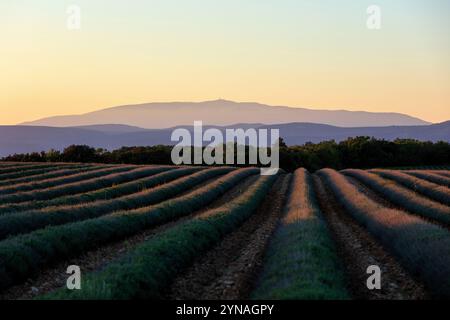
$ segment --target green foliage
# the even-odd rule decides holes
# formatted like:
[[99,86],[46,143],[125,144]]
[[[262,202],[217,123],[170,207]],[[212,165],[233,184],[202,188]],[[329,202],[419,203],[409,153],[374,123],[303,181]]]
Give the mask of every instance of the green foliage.
[[[71,145],[65,149],[61,156],[62,161],[67,162],[96,162],[98,158],[95,149],[90,147],[86,145]],[[56,152],[52,152],[50,156],[54,159],[58,156]],[[46,155],[47,158],[47,154]]]
[[55,164],[42,164],[40,165],[32,165],[16,166],[4,168],[0,168],[0,181],[8,179],[12,179],[34,174],[37,173],[46,172],[50,170],[55,170],[53,169],[60,167]]
[[[46,210],[23,211],[18,213],[6,214],[0,217],[0,240],[9,236],[29,232],[52,225],[58,225],[98,217],[115,211],[124,210],[130,210],[151,205],[170,198],[179,194],[209,179],[227,173],[233,169],[225,167],[223,168],[212,168],[164,185],[125,197],[111,200],[101,201],[75,206],[69,206],[50,208]],[[133,214],[133,211],[127,211],[128,214]]]
[[[0,206],[0,215],[3,214],[28,210],[40,209],[49,207],[87,204],[87,203],[96,201],[113,199],[132,194],[141,192],[146,190],[182,177],[186,175],[205,169],[200,167],[189,167],[177,169],[173,166],[171,170],[153,175],[126,183],[115,185],[111,187],[78,194],[63,196],[50,200],[38,201],[34,201],[19,203],[7,204]],[[167,170],[167,167],[161,167],[159,168],[155,168],[155,171],[160,171]]]
[[448,299],[450,295],[450,231],[403,211],[387,208],[373,201],[362,193],[341,174],[329,169],[324,169],[320,173],[338,200],[345,208],[347,212],[372,234],[389,250],[400,259],[403,265],[410,273],[421,277],[436,298],[443,298]]
[[304,169],[299,169],[294,174],[290,194],[286,208],[286,214],[272,238],[265,256],[263,269],[255,290],[251,295],[253,299],[268,300],[322,300],[326,299],[333,300],[350,298],[345,285],[342,267],[339,263],[334,245],[316,200],[313,189],[311,176]]
[[[99,185],[104,186],[101,182],[100,177],[106,176],[112,174],[129,171],[136,168],[132,166],[115,166],[87,172],[84,172],[70,176],[57,178],[33,183],[17,185],[10,188],[4,188],[3,192],[0,196],[0,203],[17,203],[36,200],[45,200],[67,194],[75,193],[79,190],[84,191],[84,190],[89,191],[87,185],[83,188],[82,184],[88,184],[94,187]],[[96,179],[94,180],[87,180],[89,179]]]
[[[421,179],[440,185],[450,188],[450,177],[441,176],[441,175],[430,172],[416,171],[407,171],[407,173]],[[450,170],[450,168],[447,169]]]
[[374,173],[382,177],[395,181],[408,188],[415,192],[417,192],[433,200],[444,204],[450,207],[450,189],[428,181],[420,179],[402,172],[391,170],[374,170],[368,172]]
[[[292,172],[299,168],[303,167],[312,172],[327,167],[336,169],[353,168],[363,168],[413,166],[433,166],[450,164],[450,144],[446,142],[424,142],[408,139],[398,139],[394,141],[380,140],[368,137],[356,137],[347,139],[338,143],[333,140],[316,143],[307,143],[301,146],[287,146],[281,138],[280,143],[280,167],[286,171]],[[47,153],[14,155],[3,158],[4,161],[51,161],[67,161],[140,164],[172,164],[171,157],[172,146],[159,145],[151,147],[125,147],[111,152],[100,149],[96,150],[85,146],[69,146],[59,157],[57,152],[53,151],[50,157]]]
[[165,291],[177,274],[187,267],[197,258],[220,241],[225,235],[235,229],[251,216],[267,194],[277,176],[267,176],[262,178],[234,201],[217,209],[210,210],[206,216],[188,221],[157,235],[139,246],[125,256],[110,264],[100,272],[88,275],[82,283],[82,290],[71,291],[63,289],[42,298],[51,299],[162,299]]
[[421,196],[415,192],[390,181],[382,178],[372,173],[366,171],[355,169],[348,169],[343,171],[343,173],[359,180],[364,184],[368,186],[372,189],[381,194],[387,199],[393,203],[407,210],[412,213],[440,222],[447,225],[450,225],[450,207]]
[[72,257],[113,241],[122,240],[137,233],[180,217],[188,215],[206,206],[233,187],[240,181],[251,175],[257,174],[260,170],[253,168],[234,171],[186,195],[171,199],[156,205],[142,208],[138,210],[119,212],[98,218],[57,226],[50,227],[26,234],[10,238],[0,242],[0,290],[31,277],[50,264]]
[[4,186],[11,185],[17,183],[23,183],[36,181],[35,179],[39,180],[42,176],[44,180],[49,174],[48,178],[59,177],[58,171],[72,172],[70,171],[74,169],[74,173],[85,171],[95,170],[101,168],[100,166],[93,166],[86,164],[83,165],[79,164],[77,165],[71,165],[49,166],[45,165],[37,169],[26,170],[22,170],[23,167],[19,167],[13,172],[4,174],[0,174],[0,186]]
[[40,169],[27,171],[25,175],[21,175],[19,171],[15,177],[8,179],[0,179],[0,188],[25,183],[36,182],[60,177],[74,174],[96,170],[103,167],[99,165],[95,166],[87,164],[80,164],[78,165],[69,165],[60,167]]

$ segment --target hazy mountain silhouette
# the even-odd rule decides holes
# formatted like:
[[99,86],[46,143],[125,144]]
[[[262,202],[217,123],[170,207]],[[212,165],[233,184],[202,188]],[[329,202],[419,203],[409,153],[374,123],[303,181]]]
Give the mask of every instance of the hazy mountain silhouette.
[[[53,149],[61,150],[71,144],[85,144],[94,147],[99,147],[111,150],[126,146],[149,146],[161,144],[172,145],[176,143],[170,141],[172,129],[149,129],[120,125],[92,125],[94,126],[62,128],[35,126],[0,126],[0,156],[5,156],[10,154],[32,152]],[[369,136],[391,140],[398,138],[408,138],[426,141],[445,141],[450,142],[450,121],[444,123],[424,126],[403,126],[344,128],[320,124],[304,123],[294,123],[275,125],[251,124],[237,124],[229,127],[246,129],[251,127],[272,129],[276,128],[280,129],[280,134],[285,140],[288,145],[299,145],[308,142],[317,142],[334,139],[338,141],[357,136]],[[228,127],[216,127],[220,130],[224,130]],[[192,131],[192,127],[185,128]]]
[[359,111],[345,111],[317,110],[266,105],[257,103],[240,103],[224,100],[217,100],[197,103],[187,102],[159,103],[153,103],[114,107],[80,115],[57,116],[25,123],[24,125],[67,127],[107,124],[113,123],[152,129],[168,128],[183,125],[192,125],[195,120],[201,120],[206,125],[212,125],[225,126],[234,124],[238,122],[249,123],[279,124],[297,122],[318,123],[344,127],[366,127],[400,125],[398,126],[423,125],[429,124],[423,120],[399,113],[374,113]]

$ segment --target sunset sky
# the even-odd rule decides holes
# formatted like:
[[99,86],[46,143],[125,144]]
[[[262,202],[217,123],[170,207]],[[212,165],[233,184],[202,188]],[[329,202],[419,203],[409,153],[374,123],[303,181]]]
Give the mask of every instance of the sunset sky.
[[[0,124],[13,124],[53,115],[78,114],[116,105],[170,101],[201,101],[221,98],[238,101],[254,101],[269,104],[312,108],[402,112],[433,122],[450,121],[450,0],[155,0],[0,0]],[[381,30],[370,30],[366,27],[367,7],[372,4],[379,5],[382,11]],[[71,3],[81,7],[81,30],[69,31],[66,26],[67,8]]]

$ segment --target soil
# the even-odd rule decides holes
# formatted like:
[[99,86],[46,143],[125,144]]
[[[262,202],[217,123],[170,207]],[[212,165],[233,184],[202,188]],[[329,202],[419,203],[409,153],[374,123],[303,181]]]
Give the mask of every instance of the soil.
[[[388,253],[365,229],[358,225],[344,209],[340,205],[337,201],[334,195],[326,186],[316,174],[314,180],[315,189],[321,210],[324,214],[346,272],[348,286],[355,299],[366,300],[408,300],[427,299],[428,295],[423,285],[408,274],[395,258]],[[369,290],[366,283],[369,276],[366,269],[372,265],[376,265],[380,267],[381,271],[381,290]]]

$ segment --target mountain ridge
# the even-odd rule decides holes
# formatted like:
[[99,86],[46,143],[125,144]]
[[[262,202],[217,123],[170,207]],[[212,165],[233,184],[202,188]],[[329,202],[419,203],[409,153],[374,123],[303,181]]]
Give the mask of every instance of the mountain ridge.
[[223,126],[232,125],[238,122],[247,123],[280,124],[294,122],[319,123],[343,127],[370,127],[398,125],[402,126],[415,125],[430,125],[426,121],[404,114],[392,112],[378,112],[339,110],[320,110],[280,106],[274,106],[251,102],[236,102],[221,99],[212,101],[196,102],[172,102],[136,104],[111,107],[78,115],[66,115],[50,117],[23,123],[19,125],[32,125],[62,127],[74,127],[115,123],[149,129],[162,129],[180,126],[187,126],[192,125],[194,121],[199,120],[203,121],[204,125],[212,125]]
[[[173,145],[177,142],[170,142],[171,134],[175,128],[179,128],[184,126],[165,129],[148,129],[110,124],[85,127],[69,127],[65,128],[37,126],[0,126],[0,157],[16,153],[25,153],[45,151],[51,149],[61,150],[72,144],[84,144],[93,147],[111,150],[126,146],[151,146],[160,144]],[[403,126],[347,128],[332,126],[324,124],[304,123],[292,123],[275,125],[255,124],[237,124],[230,126],[205,126],[204,129],[211,127],[217,128],[222,131],[228,128],[233,128],[280,129],[280,135],[288,145],[301,145],[307,142],[317,143],[322,141],[331,140],[341,141],[350,137],[363,136],[368,136],[380,139],[393,140],[400,138],[414,139],[424,141],[443,141],[450,142],[450,120],[442,123],[423,126]],[[192,125],[185,128],[192,132]]]

